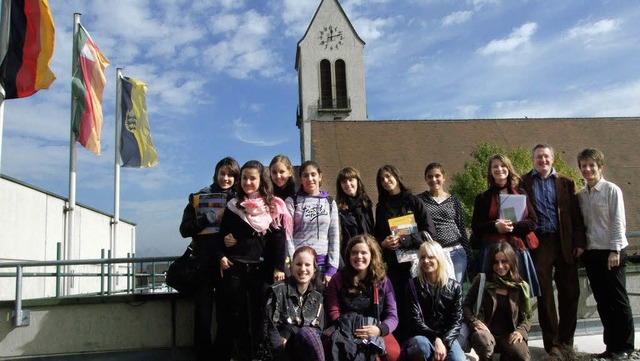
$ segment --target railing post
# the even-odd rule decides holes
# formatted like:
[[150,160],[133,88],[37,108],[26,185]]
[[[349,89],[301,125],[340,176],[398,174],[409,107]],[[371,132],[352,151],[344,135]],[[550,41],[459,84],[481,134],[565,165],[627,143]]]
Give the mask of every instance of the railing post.
[[[132,264],[129,260],[127,263],[127,272],[126,276],[127,284],[127,293],[133,293],[133,289],[131,287],[131,281],[130,277],[131,269],[131,264]],[[131,255],[128,251],[127,256],[127,257],[130,261],[131,258]]]
[[30,312],[27,310],[22,311],[22,290],[23,270],[23,266],[19,264],[16,268],[16,289],[15,308],[13,312],[13,325],[17,327],[24,326],[28,326],[30,322]]
[[152,284],[152,292],[155,293],[156,285],[156,281],[155,277],[156,271],[156,263],[154,262],[152,262],[152,269],[151,274]]
[[[100,295],[104,295],[104,279],[105,275],[104,268],[105,264],[101,262],[100,267],[100,275],[101,279],[100,284]],[[105,248],[101,249],[101,260],[104,260],[105,258]]]
[[107,294],[110,295],[112,294],[112,280],[111,278],[112,274],[111,263],[110,261],[112,256],[111,254],[111,250],[108,250],[107,252],[109,261],[107,267]]
[[[58,265],[56,265],[56,269],[55,288],[56,288],[55,292],[55,296],[56,298],[60,298],[61,288],[61,267],[58,263]],[[62,259],[62,246],[61,242],[57,242],[57,251],[56,260],[59,261]]]

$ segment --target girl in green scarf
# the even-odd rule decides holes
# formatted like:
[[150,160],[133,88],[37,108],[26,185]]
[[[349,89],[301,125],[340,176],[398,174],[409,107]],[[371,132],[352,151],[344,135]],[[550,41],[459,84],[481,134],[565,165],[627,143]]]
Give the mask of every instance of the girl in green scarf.
[[[530,361],[530,355],[527,343],[532,311],[529,296],[529,286],[519,275],[515,253],[512,247],[506,242],[498,242],[490,246],[487,259],[490,264],[485,268],[492,271],[487,274],[485,287],[480,293],[480,276],[476,277],[463,304],[463,316],[471,331],[470,340],[472,346],[481,360],[490,360],[494,352],[499,352],[502,360],[515,360]],[[481,296],[481,301],[477,314],[475,314],[475,306]]]

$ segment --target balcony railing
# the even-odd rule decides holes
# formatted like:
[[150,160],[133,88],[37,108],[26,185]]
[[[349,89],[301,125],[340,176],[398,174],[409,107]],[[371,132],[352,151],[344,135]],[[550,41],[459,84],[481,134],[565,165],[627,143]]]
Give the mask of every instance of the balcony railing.
[[345,96],[344,97],[328,98],[322,98],[318,99],[318,112],[350,112],[351,110],[350,98]]
[[[0,263],[0,270],[14,269],[16,272],[0,272],[0,277],[6,277],[15,278],[15,308],[12,315],[13,326],[24,326],[29,324],[29,312],[22,310],[23,279],[32,277],[41,278],[55,278],[55,298],[62,298],[62,280],[66,279],[70,281],[77,278],[88,278],[99,279],[99,286],[89,292],[82,292],[83,296],[99,296],[115,294],[143,292],[147,293],[154,292],[170,292],[174,291],[165,284],[165,271],[167,267],[178,256],[166,257],[154,257],[138,258],[130,256],[125,258],[112,258],[109,250],[107,258],[102,251],[102,259],[61,260],[60,244],[58,244],[58,260],[46,261],[36,261],[4,262]],[[83,265],[95,265],[96,267],[93,271],[75,272],[68,267]],[[25,272],[24,269],[34,267],[54,268],[53,270],[36,272]],[[112,280],[126,278],[126,286],[114,287]],[[127,270],[123,273],[113,271],[113,266],[118,264],[123,265]],[[80,296],[76,294],[66,296]]]

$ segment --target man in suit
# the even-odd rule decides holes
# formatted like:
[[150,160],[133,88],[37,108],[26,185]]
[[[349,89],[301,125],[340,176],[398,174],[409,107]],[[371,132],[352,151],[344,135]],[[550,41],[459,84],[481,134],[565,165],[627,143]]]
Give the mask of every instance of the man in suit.
[[[538,317],[543,336],[543,342],[546,351],[552,359],[573,359],[573,340],[576,327],[579,296],[579,285],[577,265],[577,259],[583,252],[586,246],[585,229],[577,195],[575,182],[569,178],[557,173],[553,167],[554,159],[554,150],[549,144],[537,144],[532,151],[532,161],[534,169],[522,177],[523,185],[529,196],[538,217],[538,225],[534,231],[540,242],[539,247],[531,252],[541,288],[542,295],[538,297]],[[558,293],[559,318],[555,306],[553,283],[554,279]]]

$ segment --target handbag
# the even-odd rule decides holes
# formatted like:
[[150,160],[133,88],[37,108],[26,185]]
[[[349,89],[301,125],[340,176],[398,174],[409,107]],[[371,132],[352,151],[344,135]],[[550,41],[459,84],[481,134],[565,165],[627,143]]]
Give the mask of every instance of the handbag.
[[537,237],[534,232],[529,232],[526,237],[525,239],[526,243],[528,249],[534,249],[538,248],[539,244],[539,241]]
[[198,259],[192,256],[193,250],[191,246],[188,246],[183,255],[181,256],[171,263],[166,273],[166,284],[170,287],[181,293],[193,293],[201,281],[201,265]]

